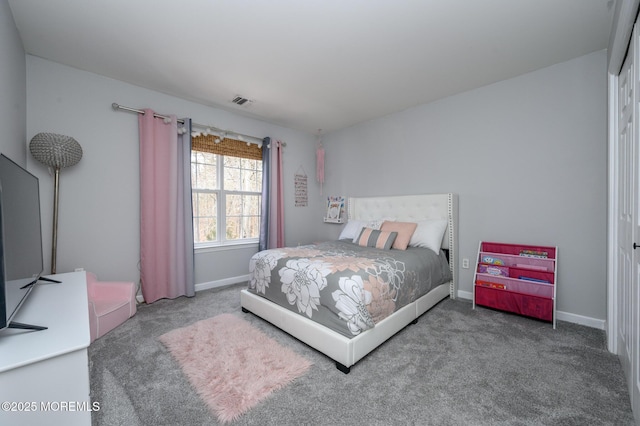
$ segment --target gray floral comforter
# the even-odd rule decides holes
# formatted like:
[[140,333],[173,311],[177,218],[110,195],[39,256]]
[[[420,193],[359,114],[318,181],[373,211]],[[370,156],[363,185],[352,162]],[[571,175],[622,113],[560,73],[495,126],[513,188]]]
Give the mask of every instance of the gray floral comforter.
[[452,279],[444,252],[437,256],[431,249],[410,247],[406,250],[384,250],[362,247],[347,240],[341,240],[312,245],[265,250],[255,254],[250,261],[249,290],[290,310],[296,312],[351,338],[372,327],[378,322],[402,307],[412,302],[437,286]]

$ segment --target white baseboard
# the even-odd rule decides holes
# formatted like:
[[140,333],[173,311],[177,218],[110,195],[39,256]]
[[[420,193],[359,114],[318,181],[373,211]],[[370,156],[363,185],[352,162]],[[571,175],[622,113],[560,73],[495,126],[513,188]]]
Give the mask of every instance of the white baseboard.
[[606,324],[606,320],[602,320],[570,313],[566,312],[558,311],[556,313],[558,321],[560,320],[578,324],[602,330],[605,330]]
[[[602,330],[605,330],[606,325],[606,321],[598,319],[575,314],[561,311],[556,311],[556,319],[590,327]],[[473,293],[471,292],[458,290],[457,297],[461,299],[473,300]]]
[[458,290],[457,295],[458,298],[472,301],[473,299],[473,293],[471,292],[464,291]]
[[[223,287],[230,285],[246,282],[250,279],[248,274],[246,275],[228,278],[221,280],[207,282],[195,284],[195,290],[196,292],[210,289],[214,288]],[[136,297],[137,303],[144,303],[144,300],[142,294],[138,294]]]
[[227,278],[220,280],[212,281],[203,283],[199,283],[195,285],[195,290],[196,292],[209,289],[227,286],[230,285],[237,284],[245,282],[248,282],[249,278],[249,274],[240,276]]

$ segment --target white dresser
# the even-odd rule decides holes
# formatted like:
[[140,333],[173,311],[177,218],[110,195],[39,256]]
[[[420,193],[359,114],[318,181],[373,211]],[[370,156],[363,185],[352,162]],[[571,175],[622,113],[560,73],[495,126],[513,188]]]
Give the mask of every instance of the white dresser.
[[86,278],[85,271],[50,276],[62,282],[62,284],[39,282],[21,308],[14,320],[22,323],[49,327],[45,330],[35,331],[7,329],[0,332],[0,425],[91,425],[91,410],[99,409],[99,401],[93,406],[90,400],[88,353],[90,338]]

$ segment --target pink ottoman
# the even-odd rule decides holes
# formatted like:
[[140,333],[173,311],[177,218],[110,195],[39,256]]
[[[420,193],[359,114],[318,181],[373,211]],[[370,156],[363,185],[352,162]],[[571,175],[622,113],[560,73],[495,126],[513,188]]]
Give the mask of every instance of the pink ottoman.
[[100,337],[124,322],[136,313],[136,285],[132,282],[104,282],[98,281],[96,275],[87,271],[87,283],[91,342]]

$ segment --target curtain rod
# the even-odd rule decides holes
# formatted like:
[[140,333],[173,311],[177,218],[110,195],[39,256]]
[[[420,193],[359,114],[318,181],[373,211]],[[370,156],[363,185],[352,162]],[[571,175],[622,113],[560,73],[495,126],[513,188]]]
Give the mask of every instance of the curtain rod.
[[[262,143],[264,138],[244,134],[233,131],[222,129],[214,126],[208,125],[204,125],[192,122],[192,127],[196,127],[207,130],[212,130],[226,134],[230,133],[236,135],[241,139],[244,137],[254,139]],[[144,110],[134,108],[121,105],[112,102],[112,108],[117,111],[118,110],[122,110],[136,113],[141,114],[145,114]],[[159,118],[165,119],[169,119],[170,117],[156,113],[154,113],[154,117]],[[184,124],[184,119],[177,119],[178,123]],[[282,146],[286,146],[286,142],[282,142]]]

